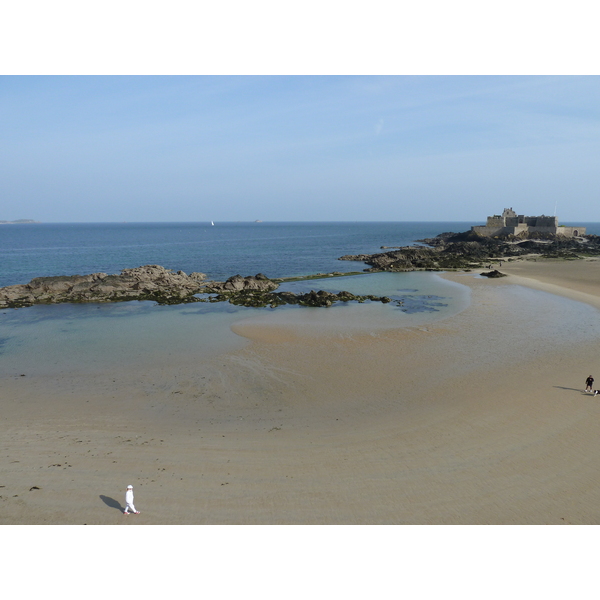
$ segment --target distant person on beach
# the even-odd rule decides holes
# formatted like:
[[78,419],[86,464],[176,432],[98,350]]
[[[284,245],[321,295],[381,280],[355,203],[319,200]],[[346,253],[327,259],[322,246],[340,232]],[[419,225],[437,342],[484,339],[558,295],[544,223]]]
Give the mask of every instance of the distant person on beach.
[[133,486],[128,484],[126,492],[125,501],[126,506],[124,511],[124,515],[129,514],[129,508],[135,514],[140,514],[140,512],[135,509],[134,503]]
[[593,391],[592,388],[594,380],[594,379],[590,374],[586,380],[586,387],[585,391],[590,393]]

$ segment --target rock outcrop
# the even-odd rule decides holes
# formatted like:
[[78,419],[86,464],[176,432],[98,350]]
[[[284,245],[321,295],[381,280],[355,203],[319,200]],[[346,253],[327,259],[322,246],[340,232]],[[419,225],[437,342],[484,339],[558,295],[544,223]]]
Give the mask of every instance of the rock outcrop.
[[600,255],[600,237],[592,235],[586,236],[582,239],[546,235],[530,236],[526,240],[512,236],[512,239],[484,237],[470,231],[462,233],[443,233],[433,238],[417,240],[427,246],[407,246],[381,253],[367,255],[363,254],[341,256],[339,260],[361,261],[372,267],[364,270],[369,272],[384,271],[399,271],[461,269],[469,269],[485,267],[492,261],[534,254],[549,258],[577,258]]
[[231,277],[225,282],[213,282],[207,287],[206,291],[213,292],[228,292],[251,291],[271,291],[278,288],[278,284],[270,280],[263,274],[260,273],[254,276],[243,277],[239,274]]
[[480,275],[485,277],[492,278],[497,278],[506,277],[506,274],[500,272],[500,271],[496,270],[492,270],[490,271],[483,271]]
[[[338,302],[357,302],[362,303],[368,300],[377,302],[388,303],[392,301],[389,297],[382,297],[371,295],[355,295],[346,291],[335,293],[327,292],[322,290],[318,291],[313,290],[304,294],[297,294],[290,292],[265,292],[253,290],[238,291],[220,294],[211,300],[215,302],[222,301],[227,301],[232,304],[253,307],[264,307],[269,306],[273,308],[287,304],[314,307],[329,307]],[[402,305],[402,301],[397,301],[396,305]]]
[[391,302],[390,298],[370,295],[358,296],[346,291],[332,293],[321,290],[300,294],[289,292],[274,292],[279,285],[262,274],[244,277],[236,275],[223,282],[205,281],[206,277],[203,273],[186,274],[180,270],[176,273],[157,265],[147,265],[137,268],[123,269],[119,275],[109,275],[102,273],[79,276],[39,277],[24,285],[16,285],[0,288],[0,308],[15,308],[41,304],[96,302],[113,302],[133,300],[150,300],[162,304],[176,304],[192,302],[228,302],[232,304],[253,307],[273,307],[289,304],[316,307],[328,307],[337,302],[363,302],[368,301]]
[[182,271],[174,272],[159,265],[147,265],[135,268],[123,269],[120,275],[108,275],[104,273],[97,273],[81,276],[81,275],[33,278],[28,284],[8,286],[0,289],[0,308],[22,307],[37,304],[48,304],[68,302],[110,302],[132,300],[152,300],[162,304],[169,304],[196,301],[194,294],[201,292],[205,287],[205,275],[201,273],[194,273],[187,275]]

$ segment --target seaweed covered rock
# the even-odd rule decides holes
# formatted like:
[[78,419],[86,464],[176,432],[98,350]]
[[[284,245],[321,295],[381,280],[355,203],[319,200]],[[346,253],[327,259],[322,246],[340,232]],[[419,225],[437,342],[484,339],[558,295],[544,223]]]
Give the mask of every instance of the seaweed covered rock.
[[348,302],[353,301],[361,303],[368,300],[385,303],[391,302],[391,298],[371,295],[355,295],[346,291],[334,293],[321,290],[317,291],[313,290],[303,294],[295,294],[291,292],[267,292],[255,290],[242,290],[240,291],[225,291],[212,298],[211,301],[216,302],[227,301],[231,304],[256,308],[269,306],[273,308],[286,304],[310,307],[329,307],[338,302]]

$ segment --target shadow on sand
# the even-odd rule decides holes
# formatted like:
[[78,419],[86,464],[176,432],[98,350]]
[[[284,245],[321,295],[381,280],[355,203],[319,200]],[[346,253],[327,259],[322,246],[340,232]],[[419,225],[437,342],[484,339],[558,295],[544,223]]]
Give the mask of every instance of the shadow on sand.
[[117,509],[122,512],[124,511],[124,507],[116,500],[110,497],[108,497],[103,495],[99,495],[100,499],[109,507]]
[[571,391],[575,391],[587,395],[585,391],[580,388],[574,388],[559,386],[553,386],[554,388],[559,389]]

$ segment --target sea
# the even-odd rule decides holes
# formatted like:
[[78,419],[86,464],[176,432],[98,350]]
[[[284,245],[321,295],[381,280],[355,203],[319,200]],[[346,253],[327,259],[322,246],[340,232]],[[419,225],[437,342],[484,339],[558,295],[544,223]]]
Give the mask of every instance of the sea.
[[[378,331],[398,327],[420,327],[463,311],[469,304],[469,287],[447,281],[434,272],[364,274],[285,283],[279,289],[300,292],[315,290],[391,296],[393,302],[385,305],[378,302],[340,303],[328,308],[285,306],[272,309],[240,307],[224,303],[203,303],[169,306],[137,301],[109,304],[65,304],[0,310],[0,376],[30,374],[43,376],[77,372],[103,372],[128,365],[133,368],[191,356],[198,360],[245,346],[249,341],[231,331],[235,323],[289,324],[313,329],[315,333],[348,336],[360,331],[376,335]],[[0,287],[28,282],[34,277],[96,273],[118,273],[121,269],[154,264],[177,271],[206,273],[208,279],[222,281],[231,276],[264,274],[271,278],[364,271],[368,266],[361,262],[338,260],[340,256],[384,252],[386,248],[409,245],[444,232],[461,232],[471,228],[470,222],[221,222],[187,223],[41,223],[0,225]],[[600,234],[600,223],[577,224],[586,226],[588,233]]]

